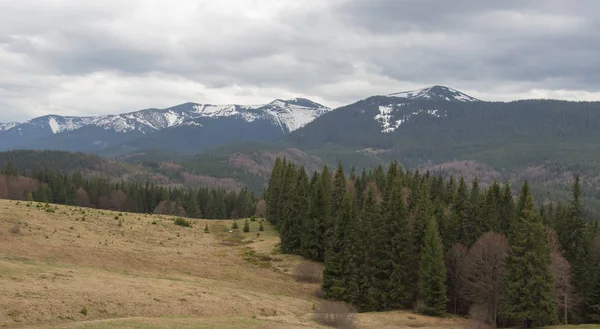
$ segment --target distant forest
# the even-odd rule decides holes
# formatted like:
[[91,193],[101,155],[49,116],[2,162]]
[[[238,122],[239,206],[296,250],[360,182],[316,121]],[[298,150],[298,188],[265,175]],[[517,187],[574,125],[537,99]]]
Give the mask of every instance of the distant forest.
[[520,326],[528,328],[560,323],[600,323],[600,239],[598,222],[587,218],[581,202],[581,183],[578,176],[575,181],[570,202],[535,206],[528,182],[524,183],[519,194],[514,197],[509,185],[494,183],[487,189],[482,189],[476,179],[469,185],[465,180],[403,170],[396,162],[392,162],[386,171],[380,166],[369,172],[346,174],[341,164],[334,173],[325,167],[309,176],[306,171],[285,160],[277,159],[265,194],[267,219],[279,229],[281,237],[281,251],[324,263],[322,288],[326,298],[351,303],[360,311],[383,311],[395,309],[414,309],[427,315],[444,316],[449,313],[475,318],[494,326]]
[[34,168],[30,170],[23,170],[9,163],[0,172],[0,198],[61,204],[138,213],[150,213],[200,218],[223,219],[248,217],[254,214],[258,200],[254,193],[245,188],[231,191],[220,189],[198,188],[199,189],[171,188],[148,183],[130,182],[115,182],[111,179],[99,177],[87,178],[81,173],[77,172],[70,174],[56,172],[50,169],[44,169]]

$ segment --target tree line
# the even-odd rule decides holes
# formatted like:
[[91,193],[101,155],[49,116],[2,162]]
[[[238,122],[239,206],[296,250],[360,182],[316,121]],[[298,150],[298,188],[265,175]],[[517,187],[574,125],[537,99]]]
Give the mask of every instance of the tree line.
[[258,201],[254,193],[245,188],[235,191],[229,191],[222,189],[196,188],[170,188],[149,183],[116,181],[103,177],[88,178],[78,171],[72,174],[57,172],[51,169],[41,169],[35,168],[30,171],[21,170],[9,162],[0,172],[0,198],[6,198],[95,208],[140,213],[150,213],[183,216],[194,218],[204,218],[223,219],[248,217],[253,215]]
[[380,311],[408,308],[430,315],[441,316],[450,313],[470,316],[492,325],[533,327],[562,322],[600,322],[600,236],[597,222],[587,219],[583,208],[579,176],[575,179],[571,201],[567,204],[535,205],[528,183],[523,184],[518,195],[514,196],[510,185],[495,183],[484,189],[476,179],[469,185],[464,179],[403,170],[394,160],[385,171],[381,165],[369,172],[356,173],[353,167],[347,175],[341,163],[333,173],[327,166],[309,176],[306,171],[283,159],[277,159],[265,194],[267,219],[279,229],[281,238],[281,251],[324,263],[322,288],[326,298],[351,303],[360,311]]

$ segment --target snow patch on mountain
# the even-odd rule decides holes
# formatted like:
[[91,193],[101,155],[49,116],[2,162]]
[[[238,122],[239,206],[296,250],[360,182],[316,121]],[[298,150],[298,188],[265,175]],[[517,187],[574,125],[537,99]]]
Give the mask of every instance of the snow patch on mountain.
[[402,125],[410,121],[414,117],[420,115],[426,115],[437,118],[441,118],[447,116],[446,110],[432,109],[422,109],[407,113],[400,113],[400,108],[407,105],[406,103],[398,103],[396,104],[392,104],[380,106],[378,108],[379,113],[374,116],[374,120],[380,124],[382,133],[391,133],[397,130]]
[[8,123],[0,123],[0,131],[5,131],[10,129],[20,124],[15,122],[10,122]]
[[373,118],[379,122],[382,128],[382,133],[389,133],[395,131],[403,122],[400,118],[400,120],[393,121],[394,117],[392,114],[393,110],[393,105],[389,105],[387,106],[379,106],[378,111],[379,109],[379,113]]
[[427,100],[450,101],[473,102],[480,101],[480,100],[463,93],[457,90],[448,87],[442,86],[433,86],[425,88],[414,90],[395,93],[388,95],[391,96],[405,98],[411,100]]

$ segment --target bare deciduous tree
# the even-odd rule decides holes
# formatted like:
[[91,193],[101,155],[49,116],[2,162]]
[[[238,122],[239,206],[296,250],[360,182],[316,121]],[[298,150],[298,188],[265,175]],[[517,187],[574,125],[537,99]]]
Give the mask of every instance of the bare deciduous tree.
[[76,193],[76,197],[78,205],[82,207],[90,207],[91,205],[91,203],[89,195],[83,188],[79,188]]
[[259,217],[265,217],[266,215],[266,203],[264,199],[262,199],[257,203],[255,211],[255,215]]
[[562,256],[562,253],[554,251],[552,255],[551,271],[554,279],[554,293],[556,300],[558,314],[562,314],[564,323],[566,324],[568,320],[568,312],[577,302],[577,301],[572,284],[572,271],[570,263]]
[[504,272],[504,264],[509,246],[507,241],[504,235],[492,232],[488,232],[481,236],[470,249],[465,260],[465,267],[462,278],[464,279],[462,293],[463,297],[485,311],[482,320],[491,326],[495,326],[501,298],[502,287],[502,283]]

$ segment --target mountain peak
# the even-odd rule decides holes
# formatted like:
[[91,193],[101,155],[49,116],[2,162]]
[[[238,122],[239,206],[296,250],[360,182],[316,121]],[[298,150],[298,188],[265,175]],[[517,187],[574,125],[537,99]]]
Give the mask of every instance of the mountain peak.
[[428,100],[451,101],[473,102],[480,101],[480,100],[463,93],[457,90],[445,86],[435,85],[434,86],[428,87],[421,89],[414,90],[395,93],[388,95],[390,96],[406,98],[412,100]]
[[283,104],[290,105],[294,105],[306,108],[322,109],[327,108],[321,104],[317,103],[305,98],[294,98],[287,100],[277,99],[271,102],[270,105]]

